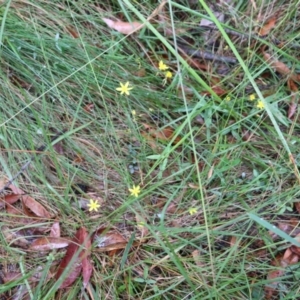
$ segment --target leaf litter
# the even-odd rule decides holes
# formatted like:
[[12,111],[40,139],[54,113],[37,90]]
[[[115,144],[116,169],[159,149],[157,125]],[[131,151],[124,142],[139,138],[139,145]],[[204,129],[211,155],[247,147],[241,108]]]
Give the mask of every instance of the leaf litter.
[[[6,241],[14,244],[18,239],[18,247],[38,251],[50,251],[54,249],[67,248],[66,253],[58,268],[55,278],[59,280],[64,277],[60,286],[61,289],[72,285],[77,278],[83,276],[83,286],[87,288],[93,271],[93,265],[91,261],[92,242],[95,246],[95,252],[106,252],[111,256],[117,255],[120,250],[124,250],[128,244],[128,240],[118,231],[103,227],[90,234],[83,226],[79,228],[73,239],[68,237],[64,238],[60,236],[60,225],[58,221],[51,226],[49,237],[45,236],[36,238],[33,242],[6,227],[2,227]],[[20,189],[11,184],[10,188],[12,193],[1,197],[1,208],[5,208],[8,213],[12,214],[21,215],[27,218],[47,220],[54,218],[52,213],[38,201]],[[289,108],[287,116],[291,120],[296,113],[298,100],[298,90],[299,74],[292,71],[285,63],[273,58],[271,54],[263,51],[262,55],[267,64],[287,80],[287,86],[291,93]],[[279,282],[275,281],[284,275],[288,267],[298,262],[300,252],[298,247],[291,245],[287,245],[287,249],[274,259],[273,263],[274,267],[267,276],[267,280],[274,280],[274,284],[265,288],[267,300],[276,294]],[[152,148],[159,151],[160,143],[164,142],[176,145],[182,141],[182,137],[176,134],[176,128],[170,127],[162,127],[146,123],[140,123],[143,128],[141,133]],[[196,69],[209,71],[210,75],[207,82],[213,92],[222,97],[230,93],[230,87],[223,84],[220,68],[211,69],[206,62],[201,62],[203,54],[198,61],[191,53],[187,47],[184,56],[190,66]],[[111,28],[123,34],[130,35],[146,25],[139,22],[126,22],[104,18],[102,20]],[[160,208],[169,203],[165,211],[170,214],[185,213],[180,208],[180,203],[183,196],[170,202],[165,198],[161,197],[156,207]],[[267,20],[257,34],[263,38],[270,34],[278,22],[277,17],[273,17]],[[149,232],[146,226],[146,221],[140,214],[135,214],[135,225],[143,237],[147,236]],[[206,263],[200,250],[195,249],[191,252],[191,256],[198,267],[204,267]],[[281,223],[277,226],[289,234],[297,236],[299,228]],[[232,235],[228,243],[229,247],[238,249],[243,245]],[[86,105],[83,109],[88,113],[92,113],[94,109],[94,103]],[[19,277],[20,273],[12,273],[6,277],[7,282]],[[74,29],[66,28],[74,38],[79,38],[79,33]],[[65,154],[62,146],[58,144],[54,149],[61,155]],[[213,175],[214,165],[211,165],[206,178],[210,179]],[[201,188],[196,184],[190,182],[189,187],[196,191]],[[210,96],[210,91],[198,91],[203,95]],[[183,219],[175,223],[180,226],[185,223]],[[157,10],[151,14],[151,18],[158,14]],[[223,16],[214,11],[218,19]],[[187,31],[178,29],[182,35]],[[218,37],[212,41],[217,44]],[[17,206],[19,200],[23,207]],[[132,246],[139,245],[135,241]],[[160,9],[166,4],[165,0]],[[295,204],[298,211],[299,205]],[[212,69],[216,73],[214,76]],[[257,248],[265,246],[261,245]]]

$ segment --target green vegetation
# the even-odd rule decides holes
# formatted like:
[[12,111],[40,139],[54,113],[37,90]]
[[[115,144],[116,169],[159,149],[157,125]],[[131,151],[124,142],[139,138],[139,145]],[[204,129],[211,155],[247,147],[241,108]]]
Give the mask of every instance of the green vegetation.
[[[297,231],[299,215],[297,206],[299,194],[299,111],[291,112],[298,96],[299,46],[299,14],[297,1],[237,1],[209,8],[205,1],[169,1],[160,5],[153,1],[32,1],[7,1],[1,5],[0,118],[1,178],[4,183],[15,175],[32,156],[37,157],[14,183],[43,206],[52,218],[31,218],[19,202],[14,204],[15,212],[1,205],[0,263],[3,274],[21,273],[17,280],[5,281],[0,287],[0,293],[11,296],[20,293],[22,299],[76,299],[265,299],[297,299],[300,273],[296,250],[299,240],[279,224],[285,223]],[[69,289],[61,290],[53,275],[66,250],[36,251],[27,248],[36,238],[48,235],[54,221],[60,222],[62,237],[73,237],[78,228],[85,227],[90,234],[100,228],[121,235],[127,242],[115,252],[105,251],[94,242],[91,252],[93,271],[87,289],[83,289],[82,276],[78,277]],[[131,34],[123,34],[109,27],[102,18],[127,22],[137,21],[147,25]],[[180,49],[184,46],[213,53],[216,59],[189,58]],[[295,264],[279,259],[290,247],[294,252]],[[212,21],[216,29],[205,29],[199,25],[204,16]],[[236,58],[236,64],[216,61],[218,57]],[[102,206],[92,204],[96,211],[89,211],[87,204],[92,199]],[[51,143],[51,138],[61,132],[60,142]],[[35,150],[42,145],[48,146],[41,154]],[[273,225],[277,239],[268,232]],[[271,17],[275,26],[266,28]],[[266,35],[259,34],[259,27],[267,31]],[[284,72],[278,62],[287,67],[288,72]],[[217,12],[225,17],[222,23]],[[266,286],[275,288],[267,293]],[[232,35],[229,30],[233,30],[240,35]],[[279,276],[271,276],[277,269]],[[31,275],[39,278],[34,283]]]

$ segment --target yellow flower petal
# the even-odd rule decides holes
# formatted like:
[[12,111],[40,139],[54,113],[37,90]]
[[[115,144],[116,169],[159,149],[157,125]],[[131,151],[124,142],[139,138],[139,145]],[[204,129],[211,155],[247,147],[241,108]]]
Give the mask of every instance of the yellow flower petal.
[[162,60],[160,61],[159,62],[159,70],[164,71],[168,69],[169,67],[165,64],[164,63]]
[[133,188],[128,190],[130,191],[128,192],[130,192],[132,196],[138,197],[138,196],[141,191],[139,184],[138,186],[133,185]]
[[190,215],[193,215],[197,213],[197,209],[195,208],[189,208],[189,211]]
[[257,108],[262,109],[266,106],[264,104],[260,99],[257,104]]
[[165,73],[165,78],[172,78],[173,75],[172,72],[168,71]]
[[249,95],[249,100],[252,101],[256,99],[255,95],[254,94],[250,94],[252,95]]
[[90,199],[90,203],[88,204],[89,210],[90,212],[94,210],[97,211],[99,210],[97,209],[101,206],[96,199],[95,201],[92,199]]
[[123,94],[130,95],[129,91],[133,89],[133,87],[129,87],[129,82],[124,83],[126,84],[120,83],[120,87],[116,88],[117,91],[120,91],[120,94],[123,95]]

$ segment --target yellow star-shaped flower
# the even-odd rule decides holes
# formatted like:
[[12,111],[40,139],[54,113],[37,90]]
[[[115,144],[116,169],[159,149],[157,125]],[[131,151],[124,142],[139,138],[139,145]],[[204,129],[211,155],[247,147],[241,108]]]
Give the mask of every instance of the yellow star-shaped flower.
[[164,71],[168,69],[169,68],[162,60],[160,61],[159,62],[159,70]]
[[139,184],[138,186],[133,185],[133,188],[128,190],[130,191],[130,192],[132,196],[138,197],[138,196],[141,191]]
[[99,210],[97,209],[101,206],[96,199],[95,201],[92,199],[90,199],[90,203],[88,204],[89,210],[90,212],[94,210],[97,211]]
[[195,208],[189,208],[189,211],[190,215],[193,215],[197,213],[197,209]]
[[120,91],[120,94],[123,95],[123,94],[130,95],[130,92],[129,91],[133,89],[133,87],[129,87],[129,82],[124,83],[126,84],[120,83],[120,87],[116,88],[117,91]]
[[249,100],[252,101],[256,99],[254,98],[256,98],[254,94],[250,94],[252,95],[249,95]]
[[168,71],[165,73],[165,78],[172,78],[173,75],[172,72]]
[[257,108],[262,109],[266,106],[264,104],[260,99],[257,104]]

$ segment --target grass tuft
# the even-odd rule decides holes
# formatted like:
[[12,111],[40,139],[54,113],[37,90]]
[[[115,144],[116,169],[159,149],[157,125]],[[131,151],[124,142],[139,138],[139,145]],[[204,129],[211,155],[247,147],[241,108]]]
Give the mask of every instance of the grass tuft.
[[[272,68],[263,57],[264,51],[286,65],[293,75],[298,71],[298,40],[299,14],[296,1],[286,3],[275,1],[264,4],[252,1],[210,6],[204,1],[163,1],[160,5],[152,1],[108,1],[101,3],[80,0],[75,2],[54,0],[49,2],[22,2],[8,1],[1,6],[0,54],[1,112],[0,116],[1,180],[6,181],[14,176],[31,157],[36,158],[14,183],[46,208],[54,218],[50,220],[36,219],[33,224],[22,215],[1,208],[0,263],[3,274],[20,272],[17,280],[5,282],[0,288],[0,292],[8,298],[18,293],[37,299],[263,299],[266,286],[275,285],[279,299],[295,299],[297,292],[298,262],[279,277],[270,278],[269,273],[284,268],[273,263],[292,244],[299,246],[294,234],[271,226],[284,222],[292,224],[299,214],[296,206],[299,195],[299,113],[288,119],[287,110],[294,98],[288,84],[289,78]],[[100,228],[117,233],[128,241],[127,246],[113,255],[94,246],[92,250],[93,274],[87,289],[82,289],[82,277],[77,278],[71,289],[62,291],[53,277],[65,250],[38,253],[27,249],[37,236],[36,229],[43,230],[47,236],[54,220],[60,222],[62,237],[72,237],[79,227],[86,227],[90,234]],[[132,34],[124,35],[108,27],[102,18],[120,19],[125,22],[136,21],[143,23],[144,27]],[[182,53],[182,46],[210,51],[217,57],[229,57],[236,60],[235,64],[192,57]],[[266,37],[258,36],[259,29],[274,15],[277,23]],[[97,199],[101,206],[100,210],[92,213],[82,206],[91,199]],[[214,23],[215,29],[203,29],[199,25],[204,18]],[[51,146],[51,138],[60,132],[65,132],[57,144]],[[128,83],[131,89],[123,95],[116,89]],[[47,144],[46,152],[37,153],[36,149]],[[274,240],[268,231],[272,229],[280,237]],[[129,190],[138,186],[142,189],[131,195]],[[32,282],[32,276],[38,273],[39,282]],[[216,11],[225,17],[221,22]],[[160,60],[166,68],[159,69]]]

